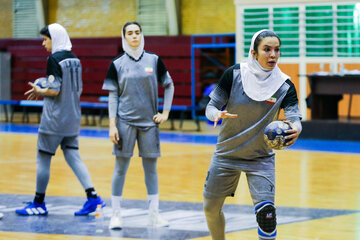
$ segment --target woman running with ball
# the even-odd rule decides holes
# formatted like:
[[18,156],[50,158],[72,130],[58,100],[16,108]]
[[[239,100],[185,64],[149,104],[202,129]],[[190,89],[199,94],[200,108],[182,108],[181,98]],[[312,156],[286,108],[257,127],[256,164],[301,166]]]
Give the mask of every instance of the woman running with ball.
[[234,195],[241,173],[246,175],[248,184],[255,209],[259,239],[276,239],[276,211],[274,202],[275,194],[275,154],[265,143],[263,135],[265,127],[278,117],[279,110],[283,108],[287,120],[286,123],[291,127],[286,138],[291,140],[287,142],[287,146],[294,144],[301,131],[301,116],[298,106],[296,90],[289,77],[280,70],[277,64],[280,54],[280,38],[271,30],[262,30],[253,35],[247,62],[235,65],[226,70],[215,88],[210,95],[211,99],[206,109],[206,115],[208,119],[215,122],[215,127],[219,120],[223,119],[215,151],[207,175],[204,190],[204,210],[211,235],[213,240],[225,240],[225,220],[222,208],[226,197]]

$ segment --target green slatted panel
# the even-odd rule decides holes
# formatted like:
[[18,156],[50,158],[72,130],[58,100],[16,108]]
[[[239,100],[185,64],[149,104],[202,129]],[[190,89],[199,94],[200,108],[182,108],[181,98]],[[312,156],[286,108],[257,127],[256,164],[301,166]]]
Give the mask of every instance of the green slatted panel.
[[245,9],[244,12],[244,57],[247,57],[249,50],[251,42],[252,35],[258,31],[265,28],[269,28],[269,10],[266,8],[260,8],[258,9]]
[[[274,20],[273,21],[274,31],[278,34],[282,40],[282,49],[281,47],[282,56],[289,57],[299,57],[299,7],[291,7],[289,8],[274,8],[273,13]],[[266,8],[262,8],[258,9],[245,9],[244,12],[244,56],[246,57],[248,53],[251,42],[251,38],[254,33],[262,29],[270,27],[269,18],[269,10]]]
[[337,6],[337,21],[338,27],[337,26],[338,35],[337,33],[338,41],[337,40],[338,47],[337,49],[339,57],[360,57],[360,3],[355,5],[341,5]]
[[[334,10],[332,5],[311,5],[305,6],[305,35],[306,57],[331,57],[335,56],[342,57],[360,57],[360,3],[347,5],[339,3]],[[292,7],[279,7],[273,8],[273,22],[269,23],[270,13],[269,8],[254,8],[244,9],[244,56],[247,56],[249,49],[252,35],[259,30],[273,26],[274,31],[279,35],[282,41],[281,53],[283,57],[299,57],[299,40],[300,36],[299,29],[300,19],[299,7],[296,6]],[[337,34],[337,40],[333,38],[336,30]],[[336,45],[338,51],[333,51]],[[334,24],[334,16],[336,24]]]
[[273,22],[274,30],[279,36],[281,40],[281,56],[286,57],[299,57],[299,7],[291,7],[289,8],[273,8],[273,14],[274,20]]
[[306,28],[306,57],[329,57],[333,56],[334,52],[333,39],[333,32],[334,28],[333,23],[333,15],[332,6],[306,6],[305,20]]

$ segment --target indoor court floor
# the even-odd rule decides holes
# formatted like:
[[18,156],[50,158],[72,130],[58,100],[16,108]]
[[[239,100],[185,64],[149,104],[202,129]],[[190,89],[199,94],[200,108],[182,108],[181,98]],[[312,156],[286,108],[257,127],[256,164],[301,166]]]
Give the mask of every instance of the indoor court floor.
[[[205,127],[200,133],[161,130],[161,146],[162,156],[158,161],[160,197],[160,213],[171,223],[169,228],[147,228],[147,197],[141,160],[137,155],[136,148],[130,165],[124,189],[122,212],[125,227],[121,230],[109,230],[108,225],[111,214],[110,200],[111,192],[111,179],[114,163],[112,148],[106,128],[82,128],[80,136],[80,153],[91,174],[96,190],[107,203],[104,212],[105,217],[103,221],[96,220],[94,216],[76,217],[72,213],[85,203],[85,193],[75,176],[66,163],[59,148],[52,161],[50,182],[47,191],[46,201],[49,212],[48,216],[21,217],[15,214],[14,209],[24,206],[24,202],[32,201],[35,190],[37,125],[28,125],[0,123],[0,212],[5,213],[0,223],[0,239],[43,240],[61,239],[78,240],[119,239],[210,240],[209,234],[202,209],[202,192],[205,178],[216,142],[216,134]],[[360,240],[360,142],[349,142],[299,139],[295,145],[287,149],[276,152],[276,201],[278,220],[278,240]],[[245,178],[242,175],[235,197],[226,199],[224,210],[226,221],[227,240],[257,240],[257,226],[253,208]]]

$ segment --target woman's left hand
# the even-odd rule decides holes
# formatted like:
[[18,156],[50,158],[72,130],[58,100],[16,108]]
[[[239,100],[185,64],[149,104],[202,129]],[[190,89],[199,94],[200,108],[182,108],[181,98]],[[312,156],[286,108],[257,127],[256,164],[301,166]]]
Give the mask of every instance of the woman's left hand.
[[293,145],[298,138],[300,133],[296,126],[289,121],[283,121],[286,123],[291,127],[291,129],[286,131],[286,134],[289,134],[284,138],[286,139],[290,139],[289,142],[286,143],[286,146],[290,146]]
[[163,113],[157,113],[157,114],[153,116],[153,121],[156,123],[161,124],[165,122],[168,118],[169,114],[169,111],[163,111]]

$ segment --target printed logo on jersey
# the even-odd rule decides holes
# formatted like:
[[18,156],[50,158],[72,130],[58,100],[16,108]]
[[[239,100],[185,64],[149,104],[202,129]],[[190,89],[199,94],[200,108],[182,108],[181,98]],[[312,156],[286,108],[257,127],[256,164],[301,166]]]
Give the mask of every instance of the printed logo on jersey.
[[49,75],[48,80],[50,83],[53,83],[55,79],[56,78],[52,75]]
[[148,66],[146,67],[145,68],[145,72],[149,73],[149,74],[153,73],[153,68]]
[[277,99],[275,96],[273,96],[266,100],[267,103],[272,105],[276,103]]

